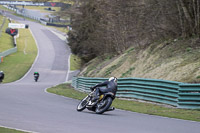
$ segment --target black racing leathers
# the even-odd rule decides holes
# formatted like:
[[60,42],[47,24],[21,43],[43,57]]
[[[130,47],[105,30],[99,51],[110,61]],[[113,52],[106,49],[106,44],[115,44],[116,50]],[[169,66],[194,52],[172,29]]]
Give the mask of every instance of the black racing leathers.
[[0,82],[2,82],[4,78],[4,73],[2,73],[4,72],[0,73]]
[[105,93],[110,92],[114,93],[114,96],[116,94],[117,90],[117,83],[113,80],[111,81],[106,81],[98,84],[93,87],[93,89],[96,88],[96,90],[95,95],[96,95],[94,99],[93,100],[94,102],[97,98],[98,99],[99,92],[100,93]]

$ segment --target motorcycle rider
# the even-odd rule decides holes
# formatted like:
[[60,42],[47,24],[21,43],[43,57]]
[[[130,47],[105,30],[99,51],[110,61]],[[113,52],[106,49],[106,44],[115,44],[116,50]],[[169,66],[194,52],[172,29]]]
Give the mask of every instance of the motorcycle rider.
[[34,72],[34,78],[36,75],[38,80],[39,77],[39,73],[38,72]]
[[4,72],[2,71],[0,71],[0,83],[3,81],[4,77]]
[[114,95],[116,94],[117,90],[117,78],[115,77],[110,77],[109,80],[106,81],[98,84],[93,87],[90,88],[92,92],[96,87],[95,95],[93,99],[91,100],[94,102],[99,99],[99,93],[105,93],[110,92],[114,93]]

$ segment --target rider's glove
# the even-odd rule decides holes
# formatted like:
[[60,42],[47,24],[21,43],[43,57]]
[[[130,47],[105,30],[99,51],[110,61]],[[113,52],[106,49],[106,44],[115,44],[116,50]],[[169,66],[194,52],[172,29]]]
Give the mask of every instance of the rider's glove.
[[94,89],[94,87],[90,87],[90,90],[93,91]]

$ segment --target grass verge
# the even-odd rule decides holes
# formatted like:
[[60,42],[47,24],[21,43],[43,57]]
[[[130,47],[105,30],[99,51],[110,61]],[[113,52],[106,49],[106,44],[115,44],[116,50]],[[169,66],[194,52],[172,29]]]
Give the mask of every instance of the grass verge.
[[29,70],[33,63],[37,54],[37,48],[35,42],[29,29],[19,29],[19,38],[17,38],[17,45],[18,51],[15,53],[5,57],[3,62],[1,63],[0,64],[0,70],[3,70],[5,74],[5,78],[3,82],[5,83],[12,82],[21,78]]
[[4,128],[5,127],[0,127],[0,133],[25,133],[25,132],[12,129]]
[[[183,119],[185,120],[200,121],[200,110],[199,110],[179,109],[175,108],[164,107],[164,106],[147,103],[140,102],[129,100],[124,100],[116,98],[113,103],[112,106],[113,106],[119,109],[135,112],[147,114],[151,115],[155,115],[173,118]],[[47,89],[48,92],[53,93],[64,96],[72,98],[81,100],[82,99],[88,94],[81,92],[80,92],[71,87],[71,85],[69,84],[60,84],[60,85],[50,88]]]
[[73,54],[71,54],[70,59],[70,69],[71,71],[78,70],[81,68],[81,59],[77,56]]
[[[9,22],[7,18],[5,19],[5,23],[2,29],[2,31],[0,37],[0,52],[2,52],[14,47],[13,43],[13,39],[12,38],[9,34],[5,33],[6,29],[7,27],[8,29],[8,24]],[[6,17],[0,15],[0,27],[3,22],[3,19]]]
[[2,5],[0,5],[0,9],[6,11],[11,11],[12,13],[12,11],[6,8]]

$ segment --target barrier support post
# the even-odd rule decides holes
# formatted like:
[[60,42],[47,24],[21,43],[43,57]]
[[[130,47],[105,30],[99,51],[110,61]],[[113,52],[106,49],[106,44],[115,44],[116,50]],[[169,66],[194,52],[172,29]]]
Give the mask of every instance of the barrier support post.
[[1,56],[1,62],[3,62],[3,56]]

